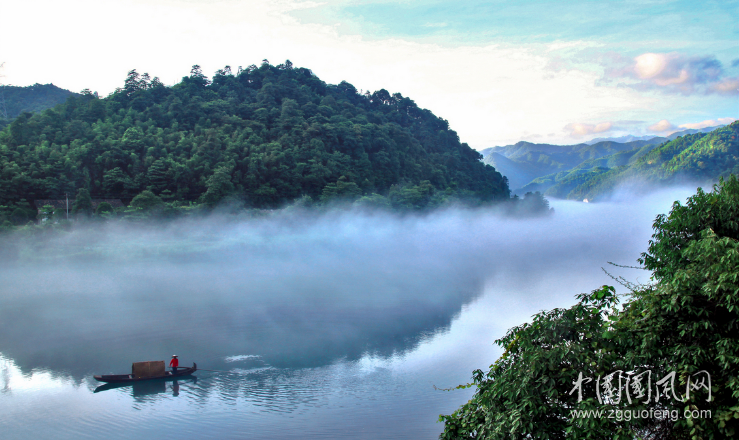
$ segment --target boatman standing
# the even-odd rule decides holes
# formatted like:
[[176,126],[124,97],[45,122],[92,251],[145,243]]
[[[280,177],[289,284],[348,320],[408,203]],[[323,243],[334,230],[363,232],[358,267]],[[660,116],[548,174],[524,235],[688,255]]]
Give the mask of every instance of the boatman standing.
[[178,365],[178,357],[177,355],[173,355],[171,360],[169,364],[172,368],[172,372],[174,375],[177,371]]

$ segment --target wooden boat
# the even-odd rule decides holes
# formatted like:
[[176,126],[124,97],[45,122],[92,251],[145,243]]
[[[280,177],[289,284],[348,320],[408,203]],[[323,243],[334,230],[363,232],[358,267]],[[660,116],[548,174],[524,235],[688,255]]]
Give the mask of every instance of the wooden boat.
[[170,383],[174,386],[179,386],[179,384],[192,383],[197,383],[197,376],[191,375],[189,376],[177,376],[173,377],[169,376],[162,379],[152,380],[144,380],[129,382],[113,383],[104,383],[96,387],[93,392],[97,393],[110,390],[126,388],[131,388],[134,396],[152,395],[167,392],[165,384]]
[[192,367],[184,367],[178,368],[178,372],[174,373],[170,371],[165,371],[163,375],[141,377],[137,377],[132,374],[112,375],[95,375],[93,376],[97,381],[111,383],[125,383],[163,379],[169,379],[188,376],[198,370],[195,362]]

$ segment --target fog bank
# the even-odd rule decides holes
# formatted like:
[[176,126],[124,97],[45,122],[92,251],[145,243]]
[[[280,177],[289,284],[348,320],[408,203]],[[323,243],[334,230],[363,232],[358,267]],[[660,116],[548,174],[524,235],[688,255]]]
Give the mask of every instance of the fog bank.
[[[512,309],[537,310],[552,304],[574,303],[574,294],[562,280],[547,285],[546,274],[565,273],[577,278],[578,271],[607,265],[607,261],[632,265],[647,245],[654,216],[695,191],[673,189],[626,201],[592,204],[556,200],[554,216],[521,220],[500,217],[487,209],[449,209],[422,216],[400,216],[379,212],[336,210],[321,214],[288,209],[263,218],[244,219],[222,216],[178,221],[163,225],[115,223],[79,229],[39,241],[21,238],[7,248],[24,259],[6,260],[0,268],[0,351],[24,370],[46,368],[77,377],[120,370],[133,361],[164,358],[172,353],[180,354],[183,364],[206,361],[213,369],[238,359],[242,368],[326,366],[337,359],[356,359],[369,352],[383,357],[413,349],[424,334],[446,330],[464,305],[481,295],[485,287],[505,278],[505,296],[498,299]],[[616,269],[614,273],[647,282],[648,273]],[[515,288],[517,282],[529,285],[532,279],[541,279],[544,289]]]

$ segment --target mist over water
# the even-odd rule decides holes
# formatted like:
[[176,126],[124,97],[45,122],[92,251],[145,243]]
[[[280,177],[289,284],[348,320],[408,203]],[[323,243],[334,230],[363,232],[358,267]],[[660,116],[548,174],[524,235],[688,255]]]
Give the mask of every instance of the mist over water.
[[[450,412],[470,397],[471,390],[449,393],[432,390],[466,382],[475,368],[488,368],[500,351],[491,342],[542,309],[573,305],[575,295],[615,282],[600,270],[610,261],[631,266],[646,248],[655,215],[668,212],[672,202],[694,194],[694,188],[656,192],[637,200],[624,195],[608,203],[552,202],[556,214],[547,218],[515,219],[498,216],[493,210],[452,208],[422,216],[401,216],[385,213],[336,209],[321,215],[292,208],[258,218],[214,216],[159,225],[114,223],[83,228],[42,239],[22,239],[6,244],[0,274],[0,410],[0,423],[19,433],[46,433],[51,427],[28,428],[11,418],[21,400],[48,417],[70,417],[48,406],[49,389],[61,387],[87,414],[67,422],[66,435],[110,432],[103,428],[91,428],[97,419],[90,407],[105,411],[123,411],[137,427],[128,433],[152,434],[167,426],[151,424],[148,411],[187,411],[207,416],[169,422],[184,432],[221,432],[220,437],[274,438],[273,423],[281,424],[281,438],[341,438],[360,426],[370,439],[406,432],[404,437],[433,438],[443,427],[434,423],[439,412]],[[126,373],[132,361],[168,359],[175,352],[184,366],[196,361],[200,368],[226,370],[231,374],[197,372],[198,380],[185,383],[175,400],[171,385],[117,389],[95,394],[91,374]],[[648,272],[615,268],[611,272],[634,281],[648,282]]]

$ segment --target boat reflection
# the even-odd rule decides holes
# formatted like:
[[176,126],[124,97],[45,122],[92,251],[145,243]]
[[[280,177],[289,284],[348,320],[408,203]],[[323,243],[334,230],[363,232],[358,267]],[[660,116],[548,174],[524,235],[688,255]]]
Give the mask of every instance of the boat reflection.
[[168,379],[155,379],[147,381],[128,383],[110,383],[99,386],[93,391],[96,393],[121,388],[131,388],[133,397],[140,397],[159,394],[167,392],[167,383],[171,383],[172,396],[176,397],[179,395],[180,387],[180,382],[188,382],[193,384],[197,382],[197,377],[193,376],[189,376],[184,378]]

